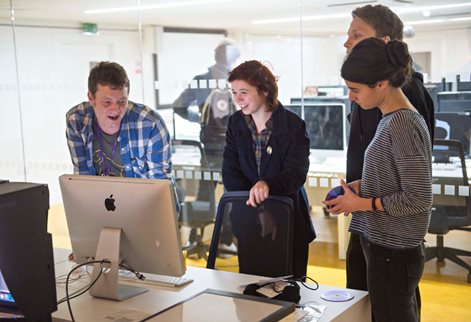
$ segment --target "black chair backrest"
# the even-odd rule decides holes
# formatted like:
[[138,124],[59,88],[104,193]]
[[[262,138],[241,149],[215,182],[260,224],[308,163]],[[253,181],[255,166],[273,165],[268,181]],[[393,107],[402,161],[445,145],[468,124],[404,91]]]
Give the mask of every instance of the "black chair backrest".
[[428,232],[438,234],[445,234],[451,229],[471,225],[471,202],[469,194],[469,186],[462,141],[454,140],[437,140],[434,140],[432,174],[433,184],[440,188],[440,193],[434,193],[432,214]]
[[[208,259],[207,268],[220,268],[229,265],[233,267],[237,262],[241,273],[275,277],[288,275],[292,274],[293,223],[293,202],[291,198],[284,196],[270,196],[263,204],[256,208],[245,205],[249,195],[248,191],[237,191],[233,192],[226,192],[219,201],[215,225]],[[234,243],[237,247],[237,257],[228,258],[232,253],[227,253],[228,246]]]

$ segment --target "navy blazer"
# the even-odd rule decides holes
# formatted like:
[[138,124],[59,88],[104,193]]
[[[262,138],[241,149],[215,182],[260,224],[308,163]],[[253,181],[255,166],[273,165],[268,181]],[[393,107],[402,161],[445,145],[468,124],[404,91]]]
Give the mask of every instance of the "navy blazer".
[[312,241],[315,237],[315,233],[309,213],[309,206],[306,193],[304,189],[304,185],[309,167],[309,149],[310,141],[306,131],[305,122],[299,117],[279,104],[278,108],[272,113],[273,125],[273,130],[266,147],[261,156],[260,177],[258,173],[251,133],[247,125],[242,111],[237,111],[230,117],[226,137],[226,144],[223,157],[222,174],[223,183],[227,191],[250,190],[257,181],[263,180],[268,183],[270,194],[275,195],[284,195],[293,199],[294,205],[294,245],[304,245]]

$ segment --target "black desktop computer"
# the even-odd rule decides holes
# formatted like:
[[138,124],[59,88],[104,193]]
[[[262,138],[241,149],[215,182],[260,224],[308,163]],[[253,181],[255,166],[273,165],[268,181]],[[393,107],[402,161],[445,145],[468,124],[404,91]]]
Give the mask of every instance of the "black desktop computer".
[[0,183],[0,313],[13,317],[17,320],[32,321],[51,321],[51,313],[57,310],[52,238],[47,232],[47,220],[49,205],[49,193],[47,185],[33,183],[5,182]]

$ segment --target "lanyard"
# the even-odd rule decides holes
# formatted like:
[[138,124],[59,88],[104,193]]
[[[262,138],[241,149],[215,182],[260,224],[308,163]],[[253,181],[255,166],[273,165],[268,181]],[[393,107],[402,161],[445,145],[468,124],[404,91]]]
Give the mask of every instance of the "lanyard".
[[113,159],[115,154],[118,140],[119,136],[119,132],[118,134],[113,145],[111,155],[109,159],[108,165],[107,165],[105,156],[103,152],[102,141],[101,129],[100,127],[95,125],[96,133],[97,133],[98,141],[100,148],[100,157],[103,165],[102,168],[102,176],[109,176],[111,171]]

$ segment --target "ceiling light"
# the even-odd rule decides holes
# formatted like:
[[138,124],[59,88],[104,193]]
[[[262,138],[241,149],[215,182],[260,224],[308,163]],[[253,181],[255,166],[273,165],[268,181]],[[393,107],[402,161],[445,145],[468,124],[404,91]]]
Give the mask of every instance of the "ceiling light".
[[391,7],[392,10],[397,13],[410,13],[414,12],[438,10],[456,8],[464,7],[468,7],[471,6],[471,2],[467,2],[467,3],[454,4],[442,5],[431,6],[419,7],[394,7],[396,8]]
[[163,4],[143,5],[138,6],[118,7],[113,8],[93,9],[84,11],[85,14],[94,14],[113,13],[118,12],[139,11],[157,9],[171,8],[178,7],[191,6],[209,4],[216,3],[231,2],[235,0],[199,0],[195,1],[172,2]]
[[[432,10],[438,10],[454,8],[467,7],[471,6],[471,1],[466,3],[454,4],[443,5],[415,7],[391,7],[391,10],[397,13],[427,12],[428,11],[431,13]],[[329,19],[342,18],[351,17],[351,12],[346,13],[332,14],[323,15],[303,16],[302,19],[304,21],[309,21]],[[273,24],[278,23],[297,22],[301,21],[299,16],[297,17],[274,18],[272,19],[256,20],[252,21],[252,24]],[[434,23],[439,20],[433,20],[429,23]],[[418,24],[425,24],[428,22],[421,22]]]
[[[351,17],[351,13],[343,13],[339,14],[318,15],[312,16],[303,16],[301,20],[306,21],[323,20],[328,19],[342,18]],[[292,22],[296,22],[300,21],[300,17],[298,15],[297,17],[277,18],[273,19],[257,20],[252,21],[252,24],[270,24],[277,23]]]
[[422,13],[423,16],[426,17],[430,17],[431,15],[431,11],[429,10],[424,10]]
[[458,17],[460,18],[455,18],[449,19],[452,21],[466,21],[471,20],[471,17]]
[[441,23],[445,21],[446,20],[438,19],[432,20],[434,19],[430,20],[426,20],[410,21],[404,22],[404,24],[411,25],[421,25],[428,24]]

